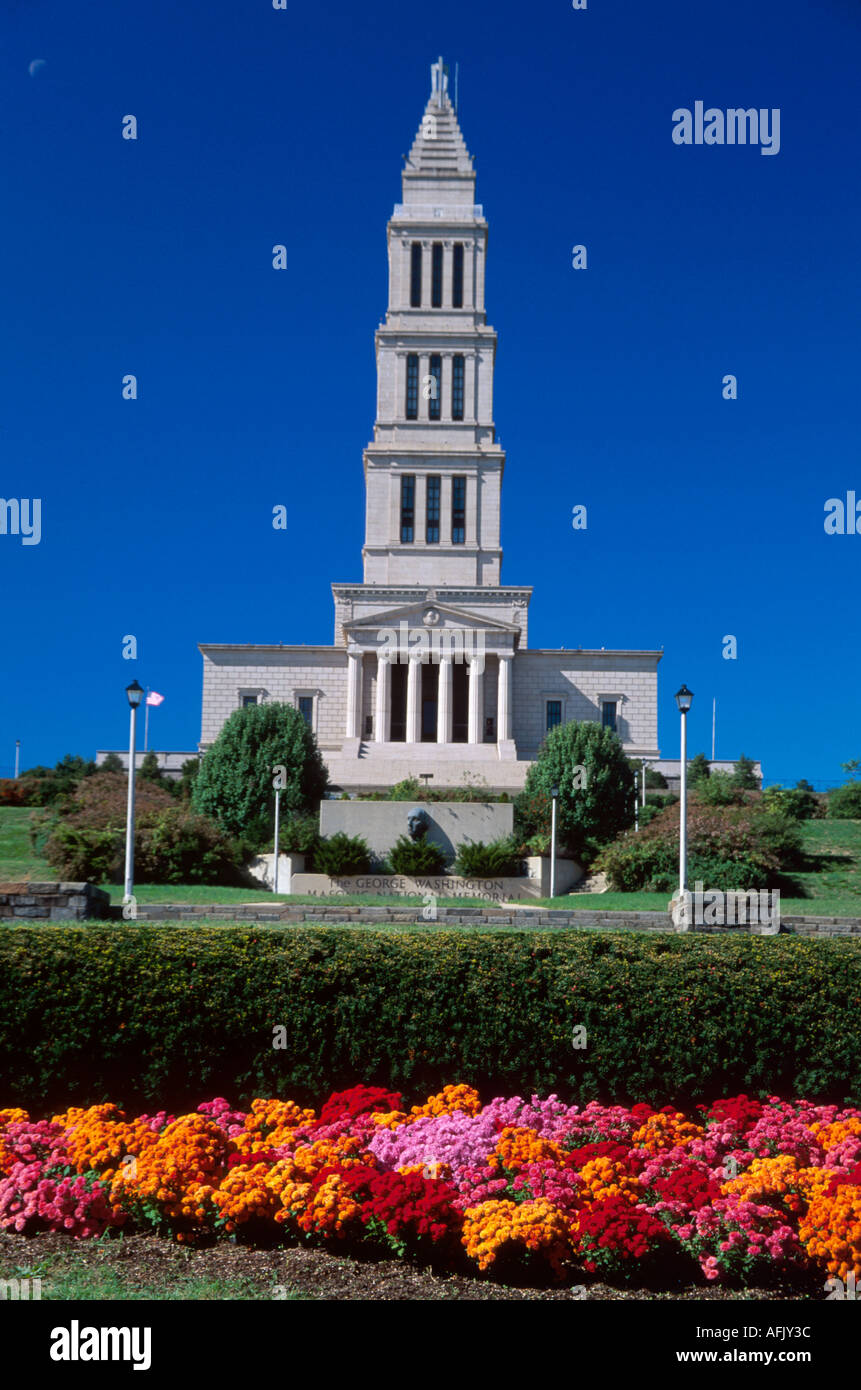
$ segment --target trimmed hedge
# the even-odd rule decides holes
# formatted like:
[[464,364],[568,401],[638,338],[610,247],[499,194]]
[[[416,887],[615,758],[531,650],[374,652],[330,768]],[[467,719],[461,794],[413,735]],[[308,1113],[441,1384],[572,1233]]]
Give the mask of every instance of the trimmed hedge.
[[[565,1099],[684,1104],[740,1092],[848,1101],[861,1094],[861,1054],[856,1041],[861,1003],[861,941],[813,941],[788,937],[689,937],[577,933],[467,935],[435,931],[410,935],[300,926],[237,928],[79,925],[0,930],[0,1104],[46,1111],[110,1100],[154,1110],[192,1104],[214,1094],[245,1102],[254,1096],[288,1096],[304,1102],[356,1083],[384,1085],[417,1099],[452,1082],[469,1082],[485,1095],[555,1091]],[[286,1026],[287,1050],[272,1050],[273,1028]],[[574,1050],[572,1028],[587,1028],[587,1048]]]

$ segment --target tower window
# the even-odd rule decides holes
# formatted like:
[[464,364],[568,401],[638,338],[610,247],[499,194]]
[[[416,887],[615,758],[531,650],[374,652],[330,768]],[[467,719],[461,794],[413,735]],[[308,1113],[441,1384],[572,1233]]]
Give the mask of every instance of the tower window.
[[452,534],[451,538],[453,544],[463,544],[465,540],[466,479],[462,476],[455,476],[452,480]]
[[546,730],[549,731],[561,724],[562,705],[560,700],[548,700],[546,703]]
[[453,251],[452,305],[456,308],[463,307],[464,252],[464,247],[462,243],[455,243]]
[[422,247],[420,242],[412,242],[411,247],[410,286],[410,307],[421,307],[422,272]]
[[426,543],[438,543],[440,538],[440,510],[441,480],[439,476],[428,476],[427,481],[426,534]]
[[432,246],[432,290],[431,301],[432,307],[442,307],[443,255],[443,248],[442,243],[436,242]]
[[431,379],[430,392],[428,403],[428,418],[433,421],[439,421],[441,417],[441,389],[442,359],[440,354],[431,354],[429,361],[429,370]]
[[408,354],[407,359],[406,396],[406,405],[405,412],[407,420],[416,420],[418,416],[418,394],[419,360],[417,354]]
[[313,728],[313,697],[307,696],[300,696],[298,699],[298,707],[301,714],[309,728]]
[[414,515],[415,481],[414,475],[403,475],[401,479],[401,508],[400,537],[401,543],[412,543],[414,539]]
[[617,707],[615,701],[602,701],[602,726],[616,732],[617,728]]
[[453,356],[452,363],[452,420],[462,421],[464,417],[464,355],[457,354]]

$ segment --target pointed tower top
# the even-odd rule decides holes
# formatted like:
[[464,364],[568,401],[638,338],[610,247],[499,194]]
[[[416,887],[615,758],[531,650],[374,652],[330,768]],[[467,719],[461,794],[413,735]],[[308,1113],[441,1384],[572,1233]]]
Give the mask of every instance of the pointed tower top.
[[414,140],[403,171],[403,202],[432,202],[431,192],[443,182],[452,193],[458,184],[463,184],[462,193],[454,197],[455,202],[471,202],[474,196],[475,172],[449,94],[449,71],[441,56],[431,67],[432,88],[419,129]]

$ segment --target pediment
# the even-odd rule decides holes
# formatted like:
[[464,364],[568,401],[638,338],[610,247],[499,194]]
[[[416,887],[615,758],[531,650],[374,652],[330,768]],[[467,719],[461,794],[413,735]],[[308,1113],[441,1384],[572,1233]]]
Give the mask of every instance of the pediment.
[[442,630],[479,631],[519,635],[521,630],[519,626],[486,616],[481,616],[454,606],[433,600],[425,600],[419,603],[412,603],[344,622],[343,626],[345,634],[367,637],[383,628],[398,628],[403,621],[410,630],[438,631]]

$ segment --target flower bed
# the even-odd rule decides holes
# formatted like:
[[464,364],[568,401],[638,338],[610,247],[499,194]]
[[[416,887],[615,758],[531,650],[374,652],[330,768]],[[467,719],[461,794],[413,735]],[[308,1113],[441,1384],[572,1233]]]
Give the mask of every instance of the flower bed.
[[555,1097],[495,1099],[483,1106],[474,1089],[454,1085],[407,1111],[398,1093],[362,1086],[330,1096],[318,1113],[287,1100],[256,1099],[245,1113],[219,1097],[180,1117],[163,1112],[131,1118],[109,1103],[33,1121],[23,1109],[0,1110],[0,1230],[28,1233],[48,1229],[85,1239],[115,1227],[152,1229],[189,1244],[220,1236],[257,1243],[290,1237],[350,1246],[362,1241],[389,1252],[500,1274],[525,1265],[547,1278],[635,1278],[659,1268],[748,1283],[769,1273],[811,1270],[845,1278],[850,1270],[861,1277],[861,1110],[799,1101],[722,1099],[688,1117],[670,1107],[566,1105]]

